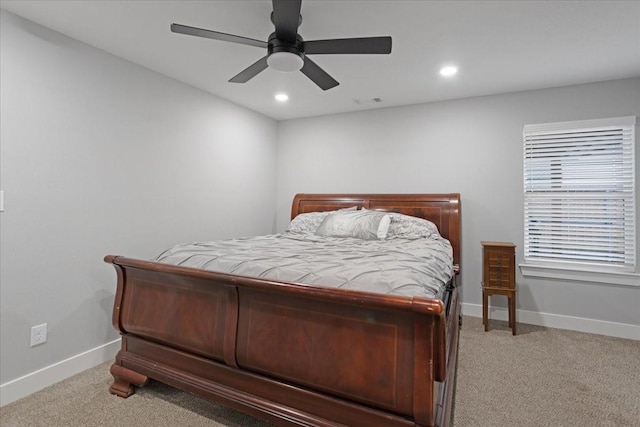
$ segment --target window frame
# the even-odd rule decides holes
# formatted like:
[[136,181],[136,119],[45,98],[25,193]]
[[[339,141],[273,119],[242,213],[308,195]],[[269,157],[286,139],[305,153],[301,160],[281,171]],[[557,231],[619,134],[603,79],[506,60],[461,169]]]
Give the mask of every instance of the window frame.
[[[525,125],[523,129],[523,158],[524,262],[519,265],[523,276],[560,279],[630,286],[640,286],[640,275],[638,274],[637,231],[637,201],[635,166],[636,162],[635,145],[635,136],[636,116]],[[528,144],[535,144],[535,138],[541,135],[551,137],[558,134],[566,135],[577,132],[591,132],[617,128],[631,129],[631,164],[624,163],[625,155],[619,154],[624,167],[631,168],[631,188],[623,191],[617,191],[614,185],[604,191],[577,190],[561,189],[557,192],[552,188],[562,181],[557,176],[553,177],[551,171],[547,175],[547,189],[537,184],[534,178],[540,178],[541,174],[533,175],[527,171],[535,171],[532,161],[528,164]],[[590,261],[572,259],[551,260],[553,255],[541,255],[545,246],[539,240],[550,239],[550,236],[566,238],[568,232],[562,231],[557,234],[549,231],[532,246],[531,227],[538,223],[528,217],[532,204],[538,203],[542,206],[551,209],[551,205],[555,205],[554,210],[560,208],[565,213],[570,210],[571,199],[585,200],[590,198],[598,200],[602,203],[616,197],[628,200],[630,195],[631,203],[623,203],[622,214],[625,238],[623,246],[625,256],[631,251],[631,266],[628,257],[622,265],[607,265]],[[584,155],[578,147],[573,154],[569,153],[564,157],[570,161]],[[560,255],[567,258],[570,251],[561,244]],[[562,176],[563,164],[556,164],[556,168]],[[531,247],[534,247],[538,256],[532,255]],[[626,221],[631,210],[631,221]],[[621,137],[622,144],[627,142]],[[628,241],[630,233],[632,243]],[[554,165],[550,163],[550,171]]]

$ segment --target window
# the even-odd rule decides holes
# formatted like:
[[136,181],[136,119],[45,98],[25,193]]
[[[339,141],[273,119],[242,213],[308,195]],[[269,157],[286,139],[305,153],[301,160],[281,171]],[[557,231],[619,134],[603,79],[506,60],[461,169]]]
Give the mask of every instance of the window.
[[[549,277],[572,278],[547,273],[556,270],[601,273],[625,276],[615,283],[638,285],[638,276],[633,274],[636,270],[635,186],[634,155],[635,129],[635,116],[595,120],[531,125],[524,126],[524,212],[525,218],[523,274]],[[606,281],[600,274],[581,274],[579,280]],[[534,274],[532,270],[546,271],[547,274]]]

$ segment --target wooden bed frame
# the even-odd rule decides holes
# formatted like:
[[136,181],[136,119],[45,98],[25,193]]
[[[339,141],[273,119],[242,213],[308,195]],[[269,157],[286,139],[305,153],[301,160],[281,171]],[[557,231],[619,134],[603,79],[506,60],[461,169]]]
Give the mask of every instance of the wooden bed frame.
[[117,272],[117,286],[113,314],[113,326],[122,334],[122,346],[110,370],[115,380],[109,391],[126,398],[150,378],[199,395],[278,425],[317,426],[447,426],[451,418],[457,355],[460,306],[455,282],[459,272],[460,248],[460,194],[299,194],[294,197],[291,215],[355,206],[402,213],[429,219],[437,225],[442,235],[452,243],[455,263],[453,285],[443,301],[368,293],[279,282],[113,256],[105,256],[105,262],[113,264]]

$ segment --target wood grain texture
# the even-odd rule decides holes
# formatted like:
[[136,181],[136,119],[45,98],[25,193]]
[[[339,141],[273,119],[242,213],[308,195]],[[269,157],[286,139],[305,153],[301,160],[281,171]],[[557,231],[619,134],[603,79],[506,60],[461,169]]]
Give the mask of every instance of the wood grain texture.
[[[285,298],[268,293],[242,290],[238,344],[238,359],[240,367],[306,386],[305,387],[407,415],[411,415],[412,395],[406,392],[412,388],[412,373],[410,369],[413,355],[411,349],[414,313],[400,310],[378,310],[352,303],[327,302],[304,298]],[[284,337],[282,331],[288,331]]]

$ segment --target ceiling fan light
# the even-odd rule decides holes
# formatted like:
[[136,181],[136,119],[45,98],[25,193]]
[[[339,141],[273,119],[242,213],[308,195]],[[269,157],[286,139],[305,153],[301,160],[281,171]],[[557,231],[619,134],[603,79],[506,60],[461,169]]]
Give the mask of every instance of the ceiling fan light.
[[298,55],[294,53],[288,52],[273,52],[267,59],[267,63],[269,67],[275,70],[285,72],[291,72],[300,70],[303,67],[304,63],[303,59]]

